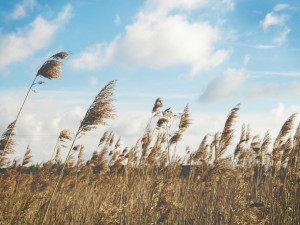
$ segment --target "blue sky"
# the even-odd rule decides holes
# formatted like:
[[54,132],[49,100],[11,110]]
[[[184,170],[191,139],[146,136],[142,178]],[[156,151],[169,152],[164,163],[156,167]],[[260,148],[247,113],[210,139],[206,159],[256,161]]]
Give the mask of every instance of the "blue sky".
[[[113,0],[57,1],[19,0],[17,1],[2,1],[0,5],[1,18],[0,23],[0,132],[4,131],[6,127],[13,119],[37,70],[47,58],[59,51],[69,51],[73,54],[64,62],[63,80],[52,80],[37,88],[39,93],[30,95],[17,127],[18,149],[25,152],[24,145],[31,144],[37,153],[35,160],[47,159],[50,151],[45,147],[39,152],[40,146],[51,145],[59,131],[63,129],[76,129],[82,115],[99,90],[112,79],[118,79],[116,90],[116,105],[119,117],[113,122],[112,129],[124,138],[124,144],[130,145],[138,138],[145,126],[156,97],[161,97],[167,107],[171,106],[174,111],[182,111],[186,103],[189,103],[194,122],[187,134],[186,143],[192,146],[199,144],[201,137],[208,132],[215,132],[222,128],[229,110],[238,103],[242,102],[239,123],[250,123],[254,132],[262,134],[268,129],[276,136],[281,125],[291,114],[300,110],[299,98],[300,92],[300,28],[300,1],[216,0],[164,0],[131,1]],[[93,134],[89,137],[98,136],[104,129]],[[93,149],[94,143],[88,148]]]

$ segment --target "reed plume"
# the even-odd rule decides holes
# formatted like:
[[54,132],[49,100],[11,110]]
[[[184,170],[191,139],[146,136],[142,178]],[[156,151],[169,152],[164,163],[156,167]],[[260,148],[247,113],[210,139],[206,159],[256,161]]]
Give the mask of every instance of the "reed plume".
[[114,98],[113,98],[116,79],[108,83],[98,94],[95,98],[92,104],[91,104],[84,117],[73,140],[73,142],[70,148],[63,167],[61,172],[56,183],[46,210],[41,224],[44,224],[46,216],[51,204],[59,183],[63,175],[64,170],[71,154],[71,151],[78,136],[82,137],[86,132],[96,128],[99,124],[104,125],[108,124],[107,120],[115,118],[115,110],[113,104]]
[[283,150],[282,146],[284,145],[286,137],[290,134],[294,124],[294,121],[297,115],[297,113],[295,113],[291,115],[283,125],[277,137],[274,142],[273,149],[271,157],[274,163],[276,163],[273,165],[277,166],[277,164],[281,159],[282,154]]
[[103,143],[105,142],[108,137],[108,132],[107,131],[105,132],[104,133],[100,139],[99,142],[98,147]]
[[234,108],[233,108],[228,116],[223,130],[221,136],[219,145],[215,153],[215,161],[219,160],[223,155],[228,146],[230,145],[234,136],[233,133],[234,132],[233,125],[237,116],[240,106],[240,104],[239,104]]
[[153,113],[157,112],[158,109],[162,107],[163,107],[163,103],[161,98],[157,98],[153,108],[152,110],[152,114]]
[[58,163],[60,161],[60,157],[61,149],[59,146],[56,151],[55,157],[54,160],[55,158],[55,163]]
[[14,147],[16,143],[14,139],[11,138],[14,136],[15,136],[14,127],[15,127],[15,123],[17,121],[15,121],[11,123],[10,123],[6,130],[2,135],[0,142],[0,151],[1,155],[0,162],[0,168],[4,166],[8,166],[9,163],[7,158],[6,157],[7,154],[12,154],[15,152]]
[[[71,53],[65,52],[60,52],[50,57],[42,66],[38,71],[24,99],[20,109],[19,110],[16,118],[12,126],[12,130],[13,130],[17,122],[28,96],[31,90],[35,92],[37,92],[38,91],[32,89],[34,85],[38,84],[39,85],[43,84],[45,83],[41,81],[39,82],[35,82],[38,77],[43,77],[51,80],[54,79],[62,79],[61,72],[62,74],[62,66],[63,64],[59,60],[65,59]],[[3,152],[0,157],[0,161],[1,161],[5,153],[8,144],[11,137],[12,133],[10,133],[7,140],[6,144],[3,149]]]
[[52,154],[50,162],[51,160],[52,162],[54,155],[55,151],[59,143],[60,145],[60,146],[65,147],[65,145],[61,145],[62,142],[63,143],[69,140],[72,140],[72,137],[69,135],[71,135],[71,131],[67,129],[65,129],[61,131],[57,139],[54,149]]
[[22,161],[22,166],[25,166],[31,162],[31,161],[32,156],[33,158],[32,153],[30,146],[28,145]]
[[23,167],[27,165],[31,162],[31,160],[32,156],[33,158],[32,153],[30,146],[28,145],[22,161],[22,165],[21,163],[22,166],[19,172],[19,174],[15,190],[15,192],[18,192],[18,189],[21,178],[21,174]]

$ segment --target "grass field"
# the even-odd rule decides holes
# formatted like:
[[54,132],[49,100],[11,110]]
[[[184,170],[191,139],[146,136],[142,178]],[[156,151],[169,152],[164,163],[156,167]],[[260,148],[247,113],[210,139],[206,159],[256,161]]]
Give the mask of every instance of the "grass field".
[[[224,124],[223,130],[212,135],[206,135],[199,144],[199,149],[176,149],[178,144],[191,124],[188,104],[182,113],[176,113],[164,108],[162,100],[158,98],[153,106],[152,115],[144,132],[133,147],[123,147],[114,133],[104,133],[99,139],[98,147],[88,160],[83,159],[84,145],[75,145],[78,138],[98,126],[107,124],[108,119],[115,118],[113,101],[115,81],[111,81],[97,95],[87,112],[74,136],[67,130],[60,131],[52,157],[48,162],[31,165],[31,150],[28,146],[22,162],[10,161],[9,155],[14,152],[14,127],[17,120],[10,124],[2,136],[0,143],[1,154],[0,189],[0,224],[300,224],[300,174],[299,163],[300,141],[300,125],[295,124],[296,114],[291,115],[283,125],[277,137],[272,141],[268,132],[262,137],[252,134],[247,126],[243,126],[240,133],[235,132],[234,126],[240,106],[239,104],[231,110]],[[41,76],[51,79],[51,69],[60,69],[62,64],[56,63],[47,66]],[[60,158],[61,147],[70,149],[66,161]],[[53,61],[64,57],[64,55],[54,55]],[[238,143],[233,143],[233,136],[239,137]],[[178,156],[176,152],[185,152],[184,156]],[[229,149],[235,149],[232,154],[227,153]],[[61,74],[54,70],[56,78]]]

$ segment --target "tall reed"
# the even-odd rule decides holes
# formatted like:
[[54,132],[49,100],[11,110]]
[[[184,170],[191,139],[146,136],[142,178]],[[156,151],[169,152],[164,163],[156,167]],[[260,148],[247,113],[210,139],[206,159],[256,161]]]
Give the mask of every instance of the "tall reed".
[[36,83],[36,79],[39,77],[43,77],[51,80],[54,79],[62,79],[61,72],[62,74],[62,62],[58,61],[67,58],[70,53],[66,52],[60,52],[50,57],[41,67],[36,74],[34,79],[25,97],[19,110],[15,120],[12,124],[11,132],[9,134],[7,138],[7,140],[3,148],[4,149],[0,148],[1,152],[0,161],[4,156],[6,151],[9,144],[10,139],[13,133],[12,132],[19,118],[21,112],[29,94],[32,89],[35,92],[37,92],[31,88],[38,83],[39,85],[45,83],[41,81]]
[[107,120],[115,118],[115,111],[114,107],[112,103],[114,101],[113,97],[114,93],[114,87],[117,80],[113,80],[106,85],[98,94],[95,98],[93,102],[88,109],[76,133],[71,146],[67,155],[64,165],[56,183],[52,193],[46,210],[42,222],[44,225],[45,220],[58,186],[70,156],[75,142],[78,136],[83,136],[87,132],[91,130],[96,128],[98,124],[104,125],[108,124]]

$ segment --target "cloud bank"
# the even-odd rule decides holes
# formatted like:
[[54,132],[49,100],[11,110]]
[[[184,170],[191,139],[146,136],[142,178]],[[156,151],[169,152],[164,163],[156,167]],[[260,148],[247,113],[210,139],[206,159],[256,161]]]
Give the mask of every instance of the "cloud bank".
[[[76,69],[96,69],[111,64],[116,64],[123,67],[135,67],[144,66],[150,68],[160,68],[177,65],[187,65],[191,68],[190,72],[193,76],[201,71],[218,66],[225,61],[230,53],[229,49],[218,49],[216,46],[221,39],[221,34],[219,29],[204,21],[190,21],[188,12],[208,4],[206,0],[195,0],[183,1],[179,0],[173,1],[165,1],[149,0],[136,16],[135,21],[125,27],[125,33],[119,35],[108,44],[104,43],[97,43],[88,47],[79,54],[74,56],[71,65]],[[227,0],[223,2],[229,7],[234,8],[233,2]]]

